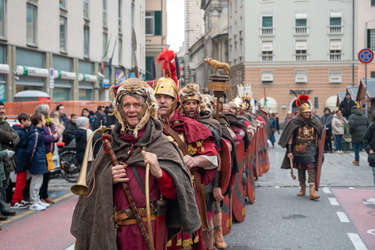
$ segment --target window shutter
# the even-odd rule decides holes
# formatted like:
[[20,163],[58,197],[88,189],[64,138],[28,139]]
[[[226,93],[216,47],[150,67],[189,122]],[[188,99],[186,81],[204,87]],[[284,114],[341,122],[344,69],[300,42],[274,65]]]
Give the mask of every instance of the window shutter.
[[162,35],[162,12],[160,11],[156,11],[154,12],[155,22],[155,30],[154,28],[155,32],[154,35]]

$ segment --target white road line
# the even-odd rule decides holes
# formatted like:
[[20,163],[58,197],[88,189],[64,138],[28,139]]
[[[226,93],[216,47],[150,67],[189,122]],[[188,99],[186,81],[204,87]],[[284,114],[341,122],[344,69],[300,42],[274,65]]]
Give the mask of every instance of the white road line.
[[353,190],[356,188],[352,187],[347,188]]
[[344,212],[337,212],[337,214],[341,222],[350,222],[348,218]]
[[352,242],[356,250],[368,250],[366,246],[361,239],[358,234],[354,233],[349,233],[347,234],[350,239]]
[[275,188],[280,188],[280,186],[275,186]]
[[327,187],[325,187],[322,189],[324,193],[329,194],[331,194],[331,192],[329,188]]
[[339,206],[339,204],[337,200],[335,199],[337,198],[328,198],[332,206]]

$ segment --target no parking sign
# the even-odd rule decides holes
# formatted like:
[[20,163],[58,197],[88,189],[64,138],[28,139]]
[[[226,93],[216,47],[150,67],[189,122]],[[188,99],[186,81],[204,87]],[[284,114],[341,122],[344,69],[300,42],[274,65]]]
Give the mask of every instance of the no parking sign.
[[362,49],[358,54],[358,58],[360,62],[365,64],[370,63],[372,62],[374,58],[374,54],[371,49],[370,49],[364,48],[366,49]]

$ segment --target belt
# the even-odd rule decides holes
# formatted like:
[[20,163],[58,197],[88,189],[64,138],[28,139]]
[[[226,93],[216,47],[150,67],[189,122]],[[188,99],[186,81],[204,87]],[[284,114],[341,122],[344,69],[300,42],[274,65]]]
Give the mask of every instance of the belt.
[[[137,220],[135,218],[133,219],[127,219],[120,221],[116,221],[116,225],[119,225],[124,226],[137,224]],[[157,216],[154,214],[152,214],[151,217],[151,221],[152,221],[156,220]],[[142,221],[143,222],[147,222],[147,217],[141,217]]]
[[[135,218],[135,217],[132,212],[130,208],[128,208],[114,213],[114,220],[116,221],[120,221],[128,219],[132,219]],[[138,212],[141,217],[146,217],[147,215],[147,213],[146,208],[138,208]],[[157,210],[151,207],[151,214],[155,214]]]
[[296,143],[296,145],[300,145],[307,146],[315,145],[315,142],[314,141],[310,141],[306,143]]

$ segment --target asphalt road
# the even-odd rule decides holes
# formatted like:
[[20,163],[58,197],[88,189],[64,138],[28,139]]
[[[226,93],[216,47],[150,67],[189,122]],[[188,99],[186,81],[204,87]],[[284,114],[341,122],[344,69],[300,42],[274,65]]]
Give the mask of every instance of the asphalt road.
[[261,176],[256,183],[256,196],[255,203],[251,205],[246,205],[246,220],[242,223],[235,223],[230,233],[225,236],[226,243],[233,249],[358,249],[375,249],[375,192],[371,169],[367,164],[367,157],[365,152],[361,152],[360,166],[353,166],[354,155],[352,151],[343,154],[329,153],[325,155],[325,161],[322,169],[321,186],[319,193],[322,197],[317,201],[311,201],[308,196],[302,197],[295,196],[299,189],[299,182],[291,178],[289,170],[281,170],[280,166],[286,150],[275,144],[275,148],[269,148],[270,162],[270,170]]

